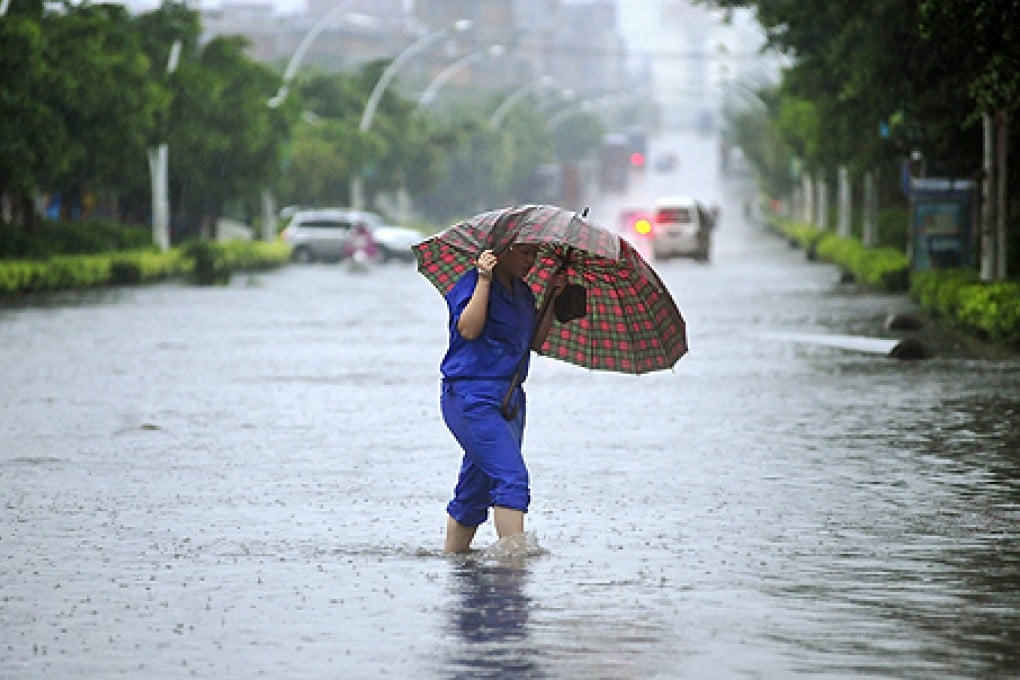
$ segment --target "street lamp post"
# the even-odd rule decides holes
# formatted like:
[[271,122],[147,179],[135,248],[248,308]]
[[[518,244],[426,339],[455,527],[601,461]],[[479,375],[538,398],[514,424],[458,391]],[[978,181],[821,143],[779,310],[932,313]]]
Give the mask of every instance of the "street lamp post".
[[567,107],[553,115],[547,122],[547,127],[551,130],[553,130],[570,118],[586,113],[594,111],[598,106],[596,103],[590,100],[584,100],[574,106]]
[[382,96],[389,84],[401,68],[415,56],[430,45],[448,35],[451,30],[461,32],[468,30],[474,24],[469,20],[459,20],[450,25],[427,34],[403,50],[384,71],[373,89],[365,108],[359,126],[359,131],[363,133],[369,130],[373,121],[375,113]]
[[[169,208],[168,143],[162,138],[165,134],[165,113],[160,114],[160,142],[158,146],[148,150],[152,197],[151,216],[154,243],[164,252],[168,250],[170,245],[169,230],[170,212]],[[167,77],[171,76],[177,68],[182,45],[180,40],[175,40],[171,47],[166,68]]]
[[[350,4],[352,0],[341,0],[315,23],[301,41],[289,60],[277,93],[267,100],[267,107],[274,109],[282,105],[288,96],[291,83],[306,53],[314,41],[337,15],[344,11]],[[277,208],[275,196],[271,188],[267,187],[261,191],[262,237],[263,241],[270,241],[275,238],[277,223]],[[344,17],[366,26],[374,25],[375,21],[372,17],[348,12]]]
[[434,100],[438,92],[451,78],[470,64],[478,61],[486,56],[499,57],[505,52],[505,47],[497,44],[483,50],[479,50],[461,58],[449,65],[439,73],[420,95],[417,105],[417,109],[427,108]]
[[554,129],[569,119],[584,113],[592,113],[633,99],[642,96],[642,90],[634,92],[624,92],[616,94],[611,94],[592,99],[586,99],[564,108],[549,118],[547,125],[550,129]]
[[577,100],[577,94],[575,90],[567,88],[557,93],[553,96],[546,97],[537,103],[537,108],[543,115],[548,114],[558,105],[562,108],[568,107]]
[[[442,28],[427,34],[411,44],[396,56],[383,72],[370,95],[362,115],[359,126],[359,132],[363,134],[370,129],[379,103],[386,89],[399,70],[416,55],[425,50],[428,46],[447,36],[451,31],[462,32],[470,29],[473,24],[470,20],[462,19]],[[351,198],[353,207],[360,209],[364,207],[362,180],[360,173],[354,172],[351,181]]]
[[[350,5],[353,0],[342,0],[318,20],[304,37],[289,60],[285,70],[281,84],[277,93],[267,101],[267,105],[271,108],[276,108],[282,104],[288,95],[290,85],[309,47],[329,23],[333,19]],[[366,23],[373,20],[369,17],[363,17],[362,20]],[[349,18],[361,17],[361,15],[349,14]]]
[[509,112],[515,106],[533,89],[537,87],[549,87],[554,81],[551,76],[543,76],[538,79],[521,86],[507,97],[497,108],[489,119],[488,124],[491,129],[498,129]]

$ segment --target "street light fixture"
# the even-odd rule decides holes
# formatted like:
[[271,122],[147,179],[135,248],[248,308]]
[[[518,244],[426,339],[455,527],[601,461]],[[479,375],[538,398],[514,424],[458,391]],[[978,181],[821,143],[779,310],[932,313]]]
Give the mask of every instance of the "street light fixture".
[[549,118],[547,122],[547,127],[552,131],[568,119],[586,113],[594,112],[600,106],[597,102],[590,100],[584,100],[573,106],[568,106]]
[[537,103],[538,110],[545,114],[553,110],[558,105],[562,108],[569,106],[577,100],[577,94],[575,90],[567,88],[543,99]]
[[[289,60],[277,93],[267,100],[267,106],[271,109],[276,109],[284,103],[290,91],[290,86],[305,55],[311,45],[332,20],[350,4],[351,0],[342,0],[317,21],[303,38]],[[262,220],[262,239],[269,242],[275,238],[277,225],[276,204],[275,196],[271,188],[266,187],[261,192]],[[342,16],[346,20],[369,28],[377,23],[375,17],[354,13],[349,13]],[[306,120],[310,112],[306,112]]]
[[[290,85],[307,51],[314,41],[333,19],[350,5],[353,0],[342,0],[315,23],[302,40],[288,62],[280,87],[277,93],[266,102],[270,108],[277,108],[283,103],[288,95]],[[353,13],[345,15],[346,19],[365,26],[371,26],[375,24],[375,19],[369,16]]]
[[[473,22],[465,18],[423,36],[399,53],[383,72],[370,95],[359,124],[359,132],[364,133],[370,129],[379,103],[386,89],[399,70],[415,56],[432,44],[445,37],[452,31],[461,32],[468,30],[473,26]],[[360,210],[364,204],[361,176],[355,172],[351,180],[351,199],[353,207]]]
[[617,105],[638,99],[645,96],[645,90],[637,90],[604,95],[596,98],[582,100],[562,109],[548,119],[547,123],[548,129],[553,130],[569,119],[585,113],[593,113]]
[[406,63],[433,43],[448,35],[451,31],[462,32],[471,28],[473,22],[466,19],[456,21],[452,24],[427,34],[403,50],[385,70],[376,84],[368,100],[359,125],[359,131],[363,133],[370,129],[379,102],[386,89],[396,74]]
[[506,52],[503,45],[496,44],[463,57],[452,63],[440,72],[420,95],[417,105],[417,109],[427,108],[434,100],[438,92],[451,78],[470,64],[478,61],[486,56],[495,57],[501,56]]
[[498,129],[509,112],[515,106],[533,89],[540,87],[549,87],[555,80],[550,76],[546,75],[535,80],[520,87],[509,95],[497,108],[489,119],[488,124],[491,129]]

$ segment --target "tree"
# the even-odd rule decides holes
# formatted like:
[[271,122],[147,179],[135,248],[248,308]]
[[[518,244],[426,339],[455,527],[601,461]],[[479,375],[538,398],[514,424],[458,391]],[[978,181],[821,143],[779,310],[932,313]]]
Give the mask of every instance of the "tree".
[[184,53],[170,84],[173,94],[166,125],[166,139],[169,145],[171,174],[170,191],[177,237],[209,236],[214,222],[228,201],[249,196],[252,202],[279,171],[283,143],[289,131],[285,115],[267,106],[267,97],[275,88],[279,78],[269,68],[250,61],[244,54],[245,40],[238,37],[217,37],[192,54]]
[[[1007,268],[1015,271],[1020,262],[1020,248],[1007,249],[1007,230],[1015,240],[1020,232],[1020,203],[1017,199],[1018,180],[1015,172],[1010,176],[1007,160],[1009,145],[1009,123],[1020,107],[1020,14],[1020,7],[1013,0],[983,0],[963,2],[959,0],[923,0],[920,4],[920,31],[940,63],[951,64],[950,75],[953,83],[969,97],[968,106],[960,111],[968,122],[982,119],[984,138],[981,245],[982,249],[981,274],[987,280],[1006,278]],[[1009,250],[1014,251],[1012,267],[1007,267]],[[1008,216],[1013,216],[1012,230],[1007,229]],[[1019,146],[1015,139],[1011,142],[1014,154]]]
[[290,142],[285,168],[280,184],[281,194],[287,203],[305,205],[348,205],[350,179],[355,168],[349,155],[343,150],[355,148],[359,142],[358,130],[346,123],[332,119],[309,116],[309,120],[297,124]]
[[297,107],[303,109],[287,154],[286,172],[279,186],[286,201],[301,204],[350,204],[350,181],[357,172],[362,175],[369,204],[378,193],[403,189],[418,194],[435,186],[440,171],[439,160],[449,140],[425,118],[416,115],[412,103],[392,91],[385,92],[375,113],[371,128],[364,134],[359,131],[360,120],[371,91],[385,67],[385,61],[367,64],[356,74],[313,74],[296,85]]
[[592,113],[584,111],[570,117],[569,123],[556,126],[552,131],[554,142],[555,155],[562,163],[575,163],[597,155],[601,140],[606,131],[599,117]]
[[48,16],[44,23],[46,39],[46,58],[57,77],[45,100],[50,109],[60,118],[67,133],[63,148],[63,162],[53,172],[52,186],[71,200],[80,198],[85,190],[113,192],[136,181],[145,165],[145,149],[155,121],[155,112],[159,103],[158,85],[149,78],[149,62],[127,11],[122,5],[84,5],[68,5],[65,14]]
[[12,206],[15,220],[31,226],[34,218],[32,195],[38,187],[47,185],[52,177],[66,166],[64,151],[67,140],[67,129],[57,112],[47,104],[52,92],[57,86],[57,75],[46,58],[41,2],[20,2],[14,4],[8,14],[0,20],[0,199],[7,198]]
[[751,106],[728,105],[723,112],[727,125],[723,133],[726,143],[743,151],[746,160],[756,171],[764,191],[770,196],[786,196],[793,187],[791,165],[795,160],[817,155],[813,147],[818,138],[817,112],[811,103],[791,97],[781,97],[778,89],[762,88],[753,95],[755,104]]

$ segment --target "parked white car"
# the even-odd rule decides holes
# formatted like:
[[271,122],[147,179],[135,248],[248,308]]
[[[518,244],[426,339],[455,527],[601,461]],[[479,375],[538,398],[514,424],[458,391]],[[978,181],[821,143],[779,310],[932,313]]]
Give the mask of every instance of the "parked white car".
[[414,229],[381,223],[374,226],[369,225],[378,248],[380,261],[396,260],[409,262],[415,260],[414,254],[411,247],[423,239],[423,233]]
[[316,261],[337,262],[344,258],[347,243],[355,226],[360,223],[369,228],[377,248],[377,260],[383,262],[391,260],[413,261],[414,257],[411,246],[422,239],[423,235],[416,230],[387,224],[383,218],[376,213],[348,208],[323,208],[317,209],[300,210],[294,213],[289,224],[281,233],[281,238],[292,246],[292,258],[298,262],[312,262]]

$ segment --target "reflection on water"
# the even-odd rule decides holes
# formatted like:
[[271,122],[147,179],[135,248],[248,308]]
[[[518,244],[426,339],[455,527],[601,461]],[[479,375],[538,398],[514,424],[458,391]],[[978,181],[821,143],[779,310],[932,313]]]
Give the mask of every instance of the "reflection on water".
[[499,677],[544,678],[538,664],[538,649],[530,640],[531,632],[527,623],[532,599],[525,593],[529,572],[526,557],[519,553],[493,558],[484,552],[477,555],[458,559],[451,572],[453,596],[450,600],[450,633],[455,640],[448,663],[449,678],[479,678]]

